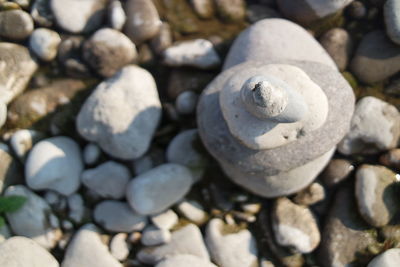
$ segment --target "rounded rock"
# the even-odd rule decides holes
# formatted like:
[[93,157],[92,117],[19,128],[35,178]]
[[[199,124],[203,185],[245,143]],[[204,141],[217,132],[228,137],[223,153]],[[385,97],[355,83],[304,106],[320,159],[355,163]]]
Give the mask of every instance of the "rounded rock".
[[397,267],[400,261],[400,249],[398,248],[392,248],[387,250],[381,254],[375,257],[367,266],[368,267]]
[[147,222],[147,218],[143,216],[137,214],[124,202],[117,201],[111,200],[106,200],[95,206],[94,212],[94,220],[103,227],[107,230],[113,232],[124,232],[141,231],[145,227]]
[[154,79],[149,72],[137,66],[130,65],[125,67],[119,72],[112,77],[98,85],[96,89],[83,105],[78,115],[76,124],[78,132],[86,139],[90,141],[95,142],[107,153],[117,158],[124,159],[135,159],[141,157],[148,149],[153,135],[155,131],[161,116],[161,105]]
[[47,189],[51,189],[63,195],[70,195],[77,191],[80,185],[80,176],[83,169],[83,165],[80,148],[75,141],[67,137],[54,137],[42,140],[33,147],[27,158],[25,169],[26,182],[29,187],[36,190]]
[[195,92],[191,91],[185,91],[178,95],[178,96],[175,102],[175,105],[177,112],[183,115],[189,115],[194,113],[196,109],[198,99],[198,95]]
[[15,132],[12,136],[10,140],[10,145],[12,148],[15,154],[20,160],[24,161],[28,153],[35,144],[40,140],[44,138],[44,134],[40,132],[33,130],[26,129],[22,129]]
[[181,165],[172,163],[168,163],[159,166],[136,177],[128,185],[126,194],[128,202],[134,210],[141,214],[156,214],[166,209],[174,204],[184,197],[193,183],[193,178],[189,169]]
[[90,143],[86,145],[83,150],[83,159],[85,163],[85,164],[90,165],[95,164],[98,160],[101,155],[101,149],[97,145],[93,143]]
[[191,4],[195,12],[200,18],[204,19],[208,19],[212,18],[215,12],[215,9],[214,4],[212,0],[190,0]]
[[329,163],[325,169],[321,174],[322,180],[326,186],[331,187],[336,185],[345,180],[350,174],[354,169],[354,166],[349,161],[342,159],[334,159],[329,162]]
[[33,240],[25,237],[20,236],[16,236],[9,239],[0,245],[0,266],[15,267],[59,267],[59,264],[55,258],[45,249],[40,246]]
[[394,43],[399,44],[400,44],[400,2],[395,0],[387,0],[384,6],[384,18],[386,25],[386,31],[389,37]]
[[118,260],[120,261],[124,261],[128,258],[130,251],[130,245],[127,240],[128,235],[125,233],[118,233],[111,239],[110,244],[110,251],[113,256]]
[[110,77],[123,67],[133,61],[137,56],[136,48],[129,38],[119,31],[109,28],[104,28],[95,32],[83,45],[83,57],[88,64],[99,74],[104,77]]
[[114,0],[109,4],[108,11],[108,17],[111,27],[117,30],[121,31],[126,21],[126,15],[121,3],[119,0]]
[[171,238],[171,234],[169,230],[163,229],[158,228],[154,226],[149,226],[143,230],[141,240],[142,244],[146,246],[152,246],[164,244],[170,242]]
[[345,29],[339,28],[335,28],[326,32],[320,39],[321,44],[332,58],[335,62],[340,71],[344,71],[347,66],[352,48],[352,42],[351,38],[349,34]]
[[35,29],[30,37],[29,44],[30,48],[41,60],[46,61],[50,61],[54,59],[57,55],[58,47],[61,42],[61,38],[57,32],[44,28]]
[[154,225],[160,229],[170,230],[171,228],[177,224],[179,219],[178,216],[173,210],[170,209],[166,211],[155,215],[151,216],[151,220]]
[[131,175],[128,168],[123,165],[113,161],[108,161],[92,169],[84,170],[81,176],[82,182],[85,186],[103,198],[120,199],[125,195],[126,187],[130,179]]
[[10,10],[6,11],[0,11],[0,36],[14,40],[22,40],[27,38],[31,34],[34,29],[34,24],[32,19],[30,15],[24,11],[20,10]]
[[83,1],[79,0],[51,0],[50,3],[51,10],[58,25],[60,27],[64,30],[73,33],[86,33],[91,32],[95,30],[101,26],[106,10],[107,0],[87,0]]
[[246,8],[246,4],[244,0],[215,0],[216,9],[220,17],[224,20],[233,22],[243,20],[245,17]]

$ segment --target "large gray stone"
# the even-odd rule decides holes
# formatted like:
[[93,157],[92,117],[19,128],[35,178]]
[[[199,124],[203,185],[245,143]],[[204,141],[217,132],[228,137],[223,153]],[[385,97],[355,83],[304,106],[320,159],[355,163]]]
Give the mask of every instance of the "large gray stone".
[[343,154],[348,155],[360,153],[361,154],[372,154],[391,149],[396,147],[400,138],[400,113],[395,106],[392,105],[375,97],[368,96],[358,100],[353,117],[351,121],[351,127],[349,132],[339,144],[337,149]]
[[246,61],[257,61],[262,62],[274,60],[279,62],[287,60],[312,61],[324,64],[334,69],[337,69],[336,64],[318,42],[302,27],[288,20],[280,19],[265,19],[254,24],[239,35],[231,47],[224,64],[223,68],[224,70]]
[[7,104],[13,100],[16,96],[24,91],[30,79],[35,71],[37,70],[38,66],[31,56],[28,49],[23,46],[17,44],[2,42],[0,44],[0,91],[0,101],[1,101]]
[[7,213],[7,219],[14,233],[14,234],[29,237],[43,247],[47,249],[54,248],[61,236],[61,232],[58,219],[52,212],[50,207],[45,200],[31,191],[23,185],[19,185],[15,186],[11,186],[7,188],[4,194],[6,196],[22,196],[26,198],[25,204],[17,211],[11,213]]
[[391,41],[384,32],[377,30],[364,35],[353,57],[350,67],[353,74],[361,81],[368,84],[382,81],[397,73],[400,69],[400,47]]
[[0,266],[7,267],[59,267],[59,264],[55,258],[47,251],[31,239],[19,236],[16,236],[9,239],[0,245]]
[[183,198],[190,189],[194,181],[191,173],[189,169],[181,165],[172,163],[168,163],[159,166],[136,177],[128,184],[126,194],[128,202],[134,210],[141,214],[155,214],[165,210]]
[[87,224],[80,228],[80,229],[73,237],[66,250],[63,261],[61,265],[63,267],[86,267],[90,266],[103,267],[123,267],[110,253],[107,246],[102,242],[99,231],[93,224]]
[[77,0],[51,0],[50,2],[51,10],[54,16],[56,22],[59,27],[66,31],[73,33],[86,33],[91,32],[95,30],[100,27],[103,21],[105,15],[107,0],[83,0],[85,1]]
[[161,105],[154,79],[149,72],[139,67],[132,65],[125,67],[120,71],[110,78],[101,83],[83,105],[77,118],[77,130],[83,137],[90,141],[98,143],[103,150],[112,156],[123,159],[136,159],[143,155],[148,149],[152,138],[161,116]]

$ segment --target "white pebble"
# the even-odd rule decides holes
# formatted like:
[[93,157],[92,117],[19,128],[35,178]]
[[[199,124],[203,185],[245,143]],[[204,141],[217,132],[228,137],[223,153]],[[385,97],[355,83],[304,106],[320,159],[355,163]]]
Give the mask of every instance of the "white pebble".
[[110,251],[112,256],[114,256],[117,260],[122,261],[126,260],[129,254],[130,247],[128,241],[127,243],[127,239],[128,235],[125,233],[118,233],[111,239],[110,246]]
[[194,201],[183,201],[177,205],[177,208],[180,213],[186,218],[191,221],[197,224],[201,224],[205,222],[208,218],[208,216],[204,209],[198,202]]
[[29,42],[29,46],[33,53],[37,56],[44,61],[50,61],[54,59],[57,55],[58,47],[61,42],[61,38],[57,32],[44,28],[39,28],[34,30],[30,37]]
[[158,214],[156,215],[151,216],[151,220],[154,225],[160,229],[170,230],[174,225],[178,223],[178,215],[172,210],[170,209],[166,211]]

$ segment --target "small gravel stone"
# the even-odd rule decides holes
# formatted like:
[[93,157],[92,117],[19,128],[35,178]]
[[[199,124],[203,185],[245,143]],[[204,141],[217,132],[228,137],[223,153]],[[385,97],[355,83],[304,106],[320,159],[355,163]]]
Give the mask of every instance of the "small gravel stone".
[[189,168],[195,181],[196,182],[200,180],[204,173],[207,163],[207,159],[205,155],[200,152],[200,150],[202,147],[199,137],[197,129],[190,129],[192,130],[187,130],[180,133],[174,137],[168,146],[167,151],[167,158],[168,162],[180,164],[185,166]]
[[398,148],[390,150],[381,156],[379,160],[380,163],[388,167],[390,167],[400,171],[400,149]]
[[321,201],[325,198],[325,192],[324,188],[320,183],[316,182],[315,182],[295,195],[294,199],[293,200],[296,204],[308,206],[315,204]]
[[124,28],[124,33],[137,45],[145,41],[154,37],[159,31],[162,23],[159,16],[158,12],[154,4],[151,0],[127,0],[125,6],[125,10],[127,18]]
[[96,163],[99,159],[101,155],[101,150],[99,146],[94,143],[90,143],[86,145],[83,150],[83,159],[85,164],[88,165],[92,165]]
[[394,43],[399,44],[400,44],[400,5],[399,1],[393,0],[387,0],[384,6],[384,18],[386,25],[386,31],[389,37]]
[[218,14],[223,20],[230,21],[239,21],[244,19],[245,15],[246,8],[245,7],[245,1],[243,0],[215,0],[216,7]]
[[93,191],[103,198],[120,199],[125,195],[126,187],[129,181],[131,175],[128,168],[123,165],[113,161],[108,161],[92,169],[85,170],[82,174],[82,182],[85,186]]
[[224,228],[225,226],[223,221],[219,219],[212,219],[208,224],[206,230],[206,243],[211,255],[212,260],[221,267],[247,267],[256,266],[258,262],[257,253],[256,241],[249,230],[243,229],[236,233],[226,233]]
[[50,2],[51,10],[57,23],[59,27],[66,31],[73,33],[86,33],[91,32],[95,30],[100,27],[103,21],[105,15],[107,0],[87,0],[83,1],[79,0],[51,0]]
[[400,47],[392,42],[383,31],[373,31],[363,36],[363,37],[353,57],[350,67],[353,74],[361,81],[369,84],[382,81],[397,73],[400,69]]
[[7,213],[6,216],[12,230],[15,235],[25,236],[30,238],[45,248],[48,249],[54,248],[57,242],[61,237],[61,231],[58,224],[58,219],[52,212],[50,207],[45,200],[31,191],[23,185],[18,185],[14,186],[11,186],[7,188],[4,194],[6,196],[22,196],[26,198],[26,201],[22,207],[17,211],[11,213]]
[[338,149],[342,154],[349,155],[358,153],[367,154],[375,153],[393,148],[397,146],[400,136],[400,114],[396,107],[377,98],[369,96],[358,101],[351,123],[350,131],[338,145]]
[[69,196],[67,200],[69,210],[68,217],[74,222],[78,224],[81,223],[84,218],[85,212],[85,208],[83,199],[81,195],[79,194],[74,194],[70,196]]
[[117,260],[122,261],[126,260],[130,252],[130,245],[127,241],[128,234],[124,233],[118,233],[111,239],[110,246],[110,251],[111,253]]
[[59,137],[54,137],[42,140],[33,147],[27,158],[25,169],[26,182],[29,187],[36,190],[45,189],[51,189],[63,195],[70,195],[77,191],[80,185],[80,176],[83,169],[83,165],[80,148],[76,142],[70,138],[61,136]]
[[86,224],[74,235],[66,250],[63,261],[61,266],[66,267],[86,267],[90,266],[103,267],[123,267],[110,253],[107,246],[103,243],[100,236],[99,231],[93,224]]
[[346,69],[350,56],[352,49],[352,42],[351,38],[349,34],[345,29],[339,28],[333,28],[325,33],[320,40],[321,45],[325,48],[328,53],[332,58],[334,60],[340,71],[342,71]]
[[34,24],[32,19],[29,14],[22,10],[10,10],[6,11],[0,11],[0,36],[14,40],[22,40],[27,38],[31,34],[34,29]]
[[272,217],[272,226],[274,230],[276,240],[278,244],[301,253],[310,253],[319,245],[321,238],[317,223],[312,213],[308,208],[295,204],[286,198],[280,198],[276,200],[273,208]]
[[25,237],[19,236],[15,236],[2,243],[0,246],[0,266],[9,267],[59,267],[59,264],[55,258],[46,250],[40,246],[35,242],[31,239]]
[[154,225],[160,229],[169,230],[175,225],[178,223],[178,215],[172,210],[170,209],[166,211],[155,215],[151,216],[151,220]]
[[400,261],[400,248],[392,248],[387,250],[381,254],[375,257],[367,266],[368,267],[395,267],[399,265]]
[[144,69],[133,65],[130,65],[125,67],[114,76],[101,83],[89,97],[83,105],[77,117],[77,130],[83,137],[90,141],[98,143],[102,150],[117,158],[126,159],[135,159],[141,157],[148,150],[152,137],[160,119],[161,113],[161,105],[154,79],[150,73]]
[[195,12],[200,18],[204,19],[208,19],[213,17],[215,12],[215,8],[214,5],[213,0],[190,0],[191,4]]
[[30,37],[29,41],[29,45],[30,49],[34,52],[37,57],[44,61],[50,61],[54,59],[57,55],[58,47],[61,42],[61,38],[57,32],[44,28],[39,28],[34,30]]
[[377,227],[381,227],[388,224],[398,210],[398,200],[396,188],[396,174],[383,166],[363,165],[357,170],[356,177],[355,194],[357,199],[358,207],[361,215],[370,225]]
[[354,166],[348,160],[340,159],[332,159],[324,170],[321,175],[321,178],[325,185],[329,187],[335,186],[347,178],[354,169]]
[[37,24],[42,27],[51,27],[53,24],[54,17],[50,8],[50,0],[34,0],[31,9],[31,15],[36,24]]
[[108,19],[111,26],[113,28],[117,30],[121,31],[126,21],[126,15],[121,3],[119,0],[112,0],[108,8]]
[[201,206],[201,204],[195,201],[185,201],[187,200],[180,202],[177,206],[177,210],[187,219],[193,222],[198,225],[200,225],[204,223],[208,218],[208,214],[205,212],[204,207]]
[[175,67],[188,66],[194,67],[202,69],[211,69],[215,68],[219,66],[221,62],[220,58],[210,41],[203,39],[197,39],[193,40],[185,41],[175,44],[165,50],[163,54],[164,58],[164,63],[169,66]]
[[169,257],[166,259],[157,264],[155,267],[188,267],[186,266],[195,267],[217,267],[217,266],[210,262],[196,256],[191,255],[187,254],[183,254],[181,255],[177,255]]
[[147,217],[136,214],[125,202],[116,201],[112,200],[106,200],[96,205],[93,215],[96,222],[109,231],[116,232],[122,232],[141,231],[145,227],[147,222]]
[[186,254],[193,255],[208,261],[210,260],[208,252],[204,243],[202,235],[199,228],[192,224],[188,224],[182,228],[172,233],[171,240],[169,243],[160,246],[150,247],[142,249],[138,252],[137,257],[140,261],[147,264],[154,265],[160,261],[175,255],[179,255]]
[[157,228],[157,227],[151,225],[147,227],[146,227],[142,233],[141,241],[143,245],[148,246],[152,246],[164,244],[170,242],[171,238],[171,234],[169,230]]
[[181,165],[170,163],[159,166],[134,178],[128,185],[126,194],[128,202],[134,210],[141,214],[156,214],[166,209],[177,202],[185,196],[193,183],[193,178],[189,170],[185,167]]
[[197,104],[198,96],[195,92],[191,91],[185,91],[180,94],[177,98],[175,104],[176,110],[182,115],[189,115],[194,113],[196,109]]
[[17,157],[22,161],[24,161],[26,157],[28,152],[30,151],[34,144],[35,144],[41,139],[43,139],[44,135],[43,133],[33,130],[25,129],[21,129],[23,130],[17,130],[11,137],[10,141],[10,145],[14,152]]
[[123,67],[132,62],[137,56],[136,47],[127,36],[117,30],[109,28],[104,28],[95,32],[83,45],[83,58],[97,73],[104,77],[110,77],[112,76]]
[[169,24],[165,22],[163,22],[158,33],[151,41],[151,46],[154,51],[158,54],[161,55],[163,51],[172,45],[173,41],[172,33],[171,28]]

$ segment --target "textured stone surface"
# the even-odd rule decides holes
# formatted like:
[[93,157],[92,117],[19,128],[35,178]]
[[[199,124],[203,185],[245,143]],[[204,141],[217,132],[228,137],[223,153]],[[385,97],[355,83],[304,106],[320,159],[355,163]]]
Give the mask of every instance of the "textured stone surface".
[[51,10],[53,14],[58,26],[64,30],[73,33],[86,33],[91,32],[95,30],[100,27],[102,23],[104,18],[106,5],[108,1],[106,0],[87,0],[83,1],[79,0],[51,0],[50,2]]
[[11,196],[16,195],[25,197],[27,199],[22,208],[15,212],[7,213],[7,219],[14,234],[31,238],[33,240],[46,249],[54,248],[62,234],[59,228],[59,222],[57,217],[53,214],[49,205],[42,198],[31,191],[23,185],[17,185],[15,186],[11,186],[7,188],[4,194],[6,196]]
[[125,67],[119,72],[112,77],[101,83],[83,105],[77,119],[77,130],[86,139],[99,144],[102,149],[109,154],[115,157],[123,159],[133,159],[138,158],[144,154],[150,146],[150,142],[160,119],[161,113],[161,105],[154,79],[148,71],[136,66],[130,65]]
[[375,97],[369,96],[363,98],[358,101],[356,107],[351,123],[351,127],[349,132],[339,144],[338,147],[339,152],[348,155],[360,153],[363,154],[371,154],[390,149],[396,147],[399,141],[400,135],[400,114],[396,107]]
[[80,148],[76,142],[70,138],[61,136],[59,137],[53,137],[41,141],[34,146],[27,159],[25,169],[26,182],[29,187],[36,190],[43,189],[52,189],[63,195],[70,195],[77,191],[80,185],[80,176],[83,169],[83,165]]
[[168,163],[159,166],[136,177],[127,185],[127,199],[132,208],[140,214],[155,214],[163,211],[183,198],[190,189],[190,188],[193,183],[193,178],[189,169],[181,165],[172,163]]
[[9,267],[59,267],[59,263],[57,261],[50,253],[40,246],[34,241],[28,238],[17,236],[9,239],[5,242],[0,245],[0,266]]
[[16,44],[1,42],[0,45],[0,60],[1,64],[0,81],[0,101],[1,101],[7,104],[19,94],[24,91],[31,77],[38,67],[37,63],[33,59],[30,54],[28,49],[23,46]]
[[29,14],[22,10],[9,10],[0,12],[0,36],[14,40],[22,40],[27,38],[32,32],[34,28],[33,20]]
[[244,62],[250,60],[263,62],[267,61],[276,60],[280,63],[285,60],[303,60],[312,61],[324,64],[334,69],[337,69],[336,64],[318,42],[304,29],[298,25],[288,20],[280,19],[265,19],[254,24],[241,33],[236,39],[230,49],[224,64],[223,69],[227,69]]

